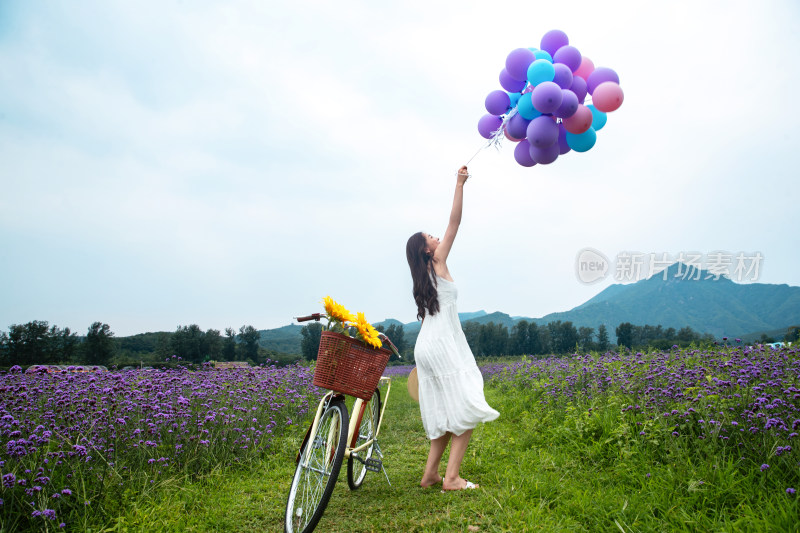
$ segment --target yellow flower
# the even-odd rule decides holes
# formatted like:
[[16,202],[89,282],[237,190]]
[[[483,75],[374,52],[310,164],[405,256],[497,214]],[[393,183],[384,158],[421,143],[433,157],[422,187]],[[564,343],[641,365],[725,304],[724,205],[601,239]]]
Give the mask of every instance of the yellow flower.
[[340,304],[336,304],[334,311],[332,315],[334,318],[344,323],[348,322],[352,322],[356,319],[351,312],[347,310],[344,306]]
[[355,316],[342,305],[334,301],[330,296],[326,296],[323,300],[325,307],[326,313],[330,319],[340,322],[344,325],[348,322],[351,322],[355,321]]
[[376,348],[381,348],[382,343],[379,337],[379,333],[366,319],[364,313],[358,312],[357,316],[354,322],[354,325],[358,332],[358,337],[360,338],[366,343]]
[[325,310],[327,315],[332,315],[334,307],[336,303],[330,296],[326,296],[323,300],[324,306],[325,306]]

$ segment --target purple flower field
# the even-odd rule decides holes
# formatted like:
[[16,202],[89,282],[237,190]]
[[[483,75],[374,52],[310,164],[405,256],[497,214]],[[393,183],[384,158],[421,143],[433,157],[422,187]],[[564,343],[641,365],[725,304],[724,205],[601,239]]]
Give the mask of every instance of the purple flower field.
[[398,365],[394,366],[387,366],[382,375],[392,377],[407,377],[411,371],[414,367],[414,365]]
[[715,457],[729,459],[748,475],[780,477],[780,491],[791,495],[800,482],[800,375],[800,350],[740,347],[701,350],[693,349],[680,350],[675,347],[670,351],[646,353],[583,355],[562,358],[526,359],[510,365],[483,365],[482,370],[488,387],[512,388],[522,392],[534,406],[531,411],[541,417],[548,417],[575,429],[569,434],[590,443],[611,442],[619,449],[651,449],[651,460],[663,462],[678,450],[702,461],[712,461]]
[[122,494],[141,493],[179,476],[197,476],[220,466],[239,464],[263,458],[275,438],[280,436],[318,400],[320,390],[313,386],[313,371],[303,366],[263,367],[193,371],[184,369],[91,373],[22,373],[14,370],[0,376],[0,475],[3,484],[0,499],[0,529],[56,529],[82,522],[86,515],[105,514],[120,501]]
[[[124,512],[127,501],[185,478],[196,478],[218,468],[262,461],[282,436],[299,434],[298,425],[323,392],[313,385],[313,368],[298,366],[187,370],[145,370],[93,373],[22,373],[16,370],[0,375],[0,530],[80,530],[87,524],[103,524]],[[515,408],[536,426],[525,446],[558,445],[560,439],[599,465],[618,463],[621,457],[635,457],[648,481],[652,466],[672,462],[679,456],[702,462],[729,461],[762,489],[794,499],[800,480],[800,350],[787,348],[779,350],[738,347],[701,350],[692,349],[645,353],[576,355],[561,358],[525,359],[514,363],[480,365],[488,389],[508,390],[502,412],[511,417]],[[413,365],[389,366],[383,375],[406,377]]]

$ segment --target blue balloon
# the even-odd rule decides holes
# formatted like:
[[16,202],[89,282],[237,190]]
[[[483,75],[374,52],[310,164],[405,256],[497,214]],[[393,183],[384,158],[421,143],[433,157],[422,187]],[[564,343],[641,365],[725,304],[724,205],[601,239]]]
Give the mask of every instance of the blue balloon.
[[596,142],[596,132],[591,126],[588,130],[580,134],[573,134],[569,132],[566,133],[566,141],[569,147],[577,152],[586,152],[594,146]]
[[[547,52],[543,50],[532,50],[537,60],[540,59],[544,59],[550,62],[551,63],[553,63],[553,59],[551,55]],[[551,81],[553,80],[548,80]]]
[[524,119],[531,120],[541,115],[541,113],[534,108],[532,100],[531,93],[527,93],[521,96],[517,104],[517,111]]
[[527,73],[527,77],[530,84],[534,86],[544,82],[553,82],[555,75],[555,69],[552,63],[544,60],[535,60],[529,67]]
[[510,102],[510,106],[511,108],[516,107],[519,100],[521,96],[521,93],[517,92],[513,92],[515,93],[509,93]]
[[607,122],[607,113],[600,111],[590,104],[591,105],[586,106],[591,110],[593,117],[591,128],[597,131],[601,130]]

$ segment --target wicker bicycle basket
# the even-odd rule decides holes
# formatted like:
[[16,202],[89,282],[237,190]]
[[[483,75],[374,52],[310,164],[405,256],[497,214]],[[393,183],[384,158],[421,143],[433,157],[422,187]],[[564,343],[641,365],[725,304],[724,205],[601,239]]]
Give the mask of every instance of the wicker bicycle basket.
[[322,331],[313,385],[366,400],[370,399],[379,381],[391,355],[390,351],[384,348],[377,349],[369,347],[360,341],[342,334],[328,331]]

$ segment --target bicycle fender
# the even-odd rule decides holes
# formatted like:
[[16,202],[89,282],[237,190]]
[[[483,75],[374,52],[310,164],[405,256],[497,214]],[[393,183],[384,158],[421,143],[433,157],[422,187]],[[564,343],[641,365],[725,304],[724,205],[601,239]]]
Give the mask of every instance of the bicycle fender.
[[296,456],[295,463],[298,464],[300,460],[301,456],[306,444],[308,441],[312,427],[313,423],[309,425],[305,434],[304,438],[298,451]]

